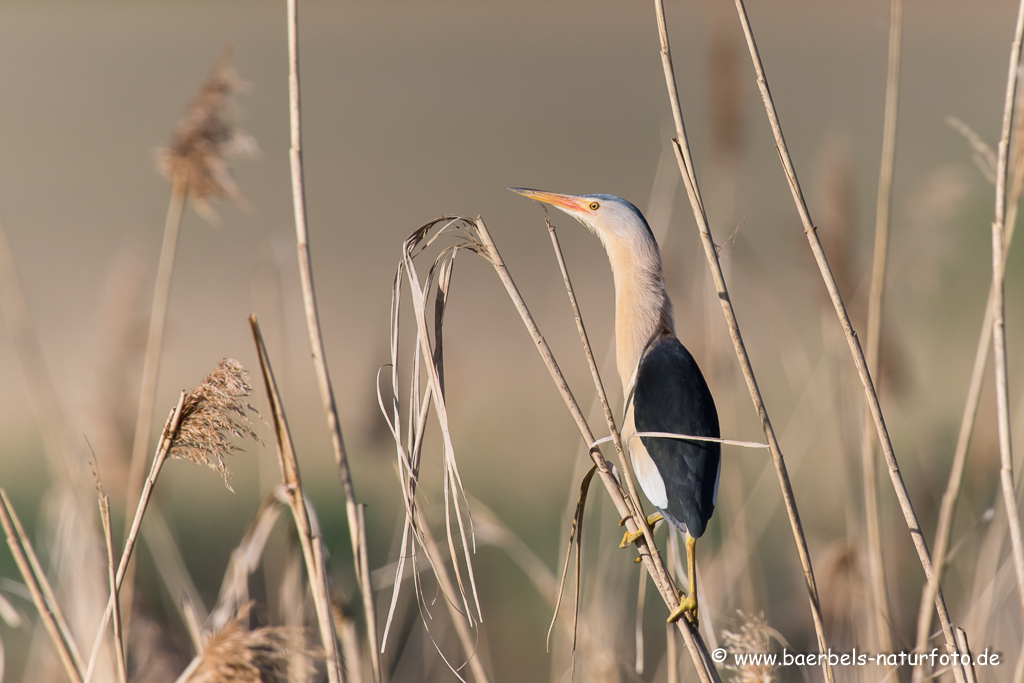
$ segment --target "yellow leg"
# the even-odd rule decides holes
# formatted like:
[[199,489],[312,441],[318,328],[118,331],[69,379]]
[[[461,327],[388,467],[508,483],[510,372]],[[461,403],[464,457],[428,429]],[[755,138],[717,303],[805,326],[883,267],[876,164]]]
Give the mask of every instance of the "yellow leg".
[[[626,532],[620,544],[620,548],[625,548],[634,543],[642,537],[644,536],[642,529],[635,532]],[[663,520],[663,515],[659,512],[647,517],[646,522],[649,528],[653,528],[657,522]],[[620,521],[620,526],[624,525],[626,520],[624,519]]]
[[687,534],[686,538],[689,588],[690,594],[686,597],[680,592],[680,604],[668,617],[668,623],[673,623],[686,614],[694,627],[698,627],[698,608],[696,586],[695,547],[696,539]]

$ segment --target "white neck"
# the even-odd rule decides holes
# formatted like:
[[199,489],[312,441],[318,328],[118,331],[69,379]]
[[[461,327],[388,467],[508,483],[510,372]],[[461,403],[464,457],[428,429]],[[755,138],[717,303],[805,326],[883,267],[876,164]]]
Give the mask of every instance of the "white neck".
[[660,253],[653,242],[631,240],[628,244],[622,241],[613,249],[607,249],[615,282],[616,300],[616,345],[617,367],[625,395],[636,371],[641,354],[653,335],[664,329],[674,334],[672,304],[666,292],[662,271]]

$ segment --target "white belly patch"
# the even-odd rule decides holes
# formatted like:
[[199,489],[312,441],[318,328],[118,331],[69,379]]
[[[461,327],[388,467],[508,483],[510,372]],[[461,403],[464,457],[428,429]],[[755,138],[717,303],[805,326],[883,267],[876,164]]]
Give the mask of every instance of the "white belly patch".
[[666,509],[668,505],[667,495],[664,481],[653,460],[644,446],[641,439],[632,437],[635,432],[633,409],[631,404],[624,421],[622,436],[628,450],[634,471],[642,490],[653,505],[660,509]]

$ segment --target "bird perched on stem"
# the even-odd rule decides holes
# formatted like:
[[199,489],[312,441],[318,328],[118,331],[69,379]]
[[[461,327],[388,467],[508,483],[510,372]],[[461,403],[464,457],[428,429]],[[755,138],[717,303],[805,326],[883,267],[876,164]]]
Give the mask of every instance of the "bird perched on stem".
[[[666,292],[660,250],[642,213],[631,203],[616,196],[600,194],[575,196],[521,188],[509,188],[519,194],[553,206],[575,218],[600,239],[608,255],[613,274],[615,293],[616,363],[625,398],[625,414],[621,433],[642,490],[659,512],[646,520],[650,526],[665,518],[686,536],[689,596],[680,596],[680,605],[668,616],[671,623],[686,614],[697,624],[695,542],[704,532],[715,507],[720,469],[719,422],[713,398],[697,363],[676,336],[672,305]],[[642,531],[626,533],[620,547],[626,547],[642,537]]]

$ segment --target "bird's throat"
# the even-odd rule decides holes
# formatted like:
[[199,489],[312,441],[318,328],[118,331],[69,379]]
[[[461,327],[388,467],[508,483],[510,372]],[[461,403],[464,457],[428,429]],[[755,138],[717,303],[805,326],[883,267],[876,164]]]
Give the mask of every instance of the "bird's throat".
[[656,254],[657,264],[642,264],[635,261],[629,265],[612,263],[616,293],[616,344],[617,368],[623,387],[624,394],[628,394],[629,386],[636,371],[640,357],[647,344],[654,335],[663,331],[674,333],[672,305],[666,292],[661,272],[660,256]]

